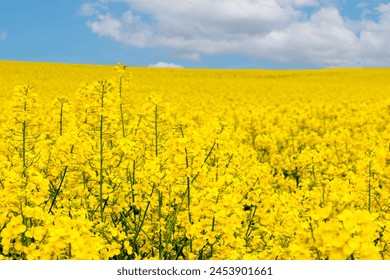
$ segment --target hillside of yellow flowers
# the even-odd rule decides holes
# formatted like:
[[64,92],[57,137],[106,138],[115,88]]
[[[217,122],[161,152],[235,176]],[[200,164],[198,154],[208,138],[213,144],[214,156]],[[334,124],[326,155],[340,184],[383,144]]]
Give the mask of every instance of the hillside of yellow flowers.
[[0,259],[54,260],[75,259],[99,260],[156,259],[184,260],[204,259],[265,260],[390,259],[390,69],[260,70],[163,69],[116,66],[75,65],[40,63],[0,62]]

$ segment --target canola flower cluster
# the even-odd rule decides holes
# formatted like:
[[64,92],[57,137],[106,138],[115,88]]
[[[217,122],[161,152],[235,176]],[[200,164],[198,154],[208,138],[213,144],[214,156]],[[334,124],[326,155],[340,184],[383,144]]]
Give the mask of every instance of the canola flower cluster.
[[[189,259],[305,259],[390,259],[390,253],[390,134],[389,69],[341,69],[306,71],[293,71],[157,69],[132,68],[120,64],[113,70],[109,67],[1,62],[0,67],[1,97],[0,138],[0,259],[102,259]],[[88,81],[80,84],[79,78]]]

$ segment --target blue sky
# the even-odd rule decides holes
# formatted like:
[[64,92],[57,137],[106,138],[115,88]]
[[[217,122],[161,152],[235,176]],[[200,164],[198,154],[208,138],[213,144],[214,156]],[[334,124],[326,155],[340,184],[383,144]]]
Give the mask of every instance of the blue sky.
[[312,0],[45,0],[13,0],[0,3],[0,60],[37,61],[96,64],[114,64],[118,62],[134,66],[217,68],[256,68],[279,69],[323,68],[332,67],[390,67],[390,1]]

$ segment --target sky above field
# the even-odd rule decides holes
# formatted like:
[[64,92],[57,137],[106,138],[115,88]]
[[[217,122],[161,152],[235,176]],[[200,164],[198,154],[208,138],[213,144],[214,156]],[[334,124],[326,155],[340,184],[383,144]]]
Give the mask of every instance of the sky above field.
[[70,63],[111,64],[120,63],[137,66],[216,68],[250,68],[291,69],[337,67],[390,67],[390,1],[316,0],[53,0],[13,0],[0,2],[0,60],[41,61]]

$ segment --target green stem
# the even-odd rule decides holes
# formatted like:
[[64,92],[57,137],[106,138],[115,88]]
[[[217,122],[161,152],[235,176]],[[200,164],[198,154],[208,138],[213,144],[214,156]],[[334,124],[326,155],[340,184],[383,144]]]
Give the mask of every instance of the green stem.
[[253,221],[256,213],[257,207],[255,204],[254,209],[252,215],[251,214],[247,230],[245,236],[248,237],[249,237],[249,236],[251,232],[250,230],[253,225]]
[[[23,120],[23,124],[22,131],[23,135],[22,144],[22,154],[23,166],[24,172],[23,170],[24,176],[26,176],[27,163],[26,162],[26,142],[27,134],[26,136],[27,130],[27,124],[26,120]],[[27,102],[25,99],[24,104],[24,112],[27,113]],[[26,89],[25,95],[27,100],[28,89]]]
[[[315,247],[316,244],[315,245],[316,241],[316,240],[314,236],[314,229],[312,224],[311,222],[309,223],[311,234],[312,240],[314,244]],[[320,252],[316,246],[315,249],[315,251],[317,256],[317,260],[318,260],[322,259],[320,257]]]
[[160,224],[160,222],[162,218],[162,194],[160,190],[158,190],[158,212],[159,222],[158,220],[159,228],[159,259],[162,260],[163,253],[162,238],[162,230]]
[[[103,166],[104,162],[103,155],[104,150],[103,143],[104,145],[103,138],[103,128],[104,118],[103,113],[101,113],[100,118],[100,129],[99,127],[100,135],[99,139],[100,141],[100,162],[99,191],[99,195],[100,215],[101,221],[104,222],[104,217],[103,198],[103,179],[104,181],[103,172]],[[104,84],[101,84],[102,87],[101,92],[101,108],[103,111],[104,105],[104,100],[105,88]]]
[[23,167],[24,171],[23,172],[25,177],[26,175],[26,171],[27,167],[26,160],[26,134],[27,126],[26,121],[23,122],[22,133],[23,133],[22,138],[22,153]]
[[120,114],[121,118],[122,132],[122,136],[124,137],[126,136],[125,132],[124,117],[123,112],[123,108],[122,91],[122,78],[124,77],[120,77],[119,82],[119,88],[120,104]]
[[[192,224],[191,211],[191,184],[190,177],[187,175],[186,179],[187,183],[187,206],[188,216],[190,224]],[[186,158],[186,166],[187,170],[189,168],[189,164],[188,157],[187,148],[185,148]]]
[[[186,189],[187,197],[187,205],[188,217],[190,224],[192,224],[191,211],[191,183],[194,182],[190,180],[190,176],[186,175],[187,191]],[[187,148],[184,149],[186,157],[185,159],[186,163],[186,170],[188,170],[189,166],[189,159],[188,152]],[[184,134],[183,127],[180,127],[180,130],[182,138],[184,138]],[[200,173],[198,171],[198,173],[195,177]],[[205,161],[206,161],[208,157],[207,156]],[[210,150],[210,152],[209,155],[211,152]]]
[[132,243],[136,244],[137,239],[140,232],[144,223],[150,204],[150,201],[148,201],[146,208],[144,212],[144,214],[141,221],[136,230],[134,237],[134,242]]
[[[216,144],[216,142],[214,142],[207,155],[206,154],[206,158],[205,158],[203,163],[201,167],[203,167],[204,163],[205,164],[212,153],[213,150]],[[196,175],[195,175],[191,181],[192,184],[196,179],[200,173],[200,171],[198,171]]]
[[61,180],[59,185],[57,189],[56,188],[56,192],[53,199],[50,207],[48,213],[52,213],[53,215],[52,209],[55,203],[57,197],[59,193],[63,183],[68,167],[67,165],[64,169],[64,171],[61,177]]

